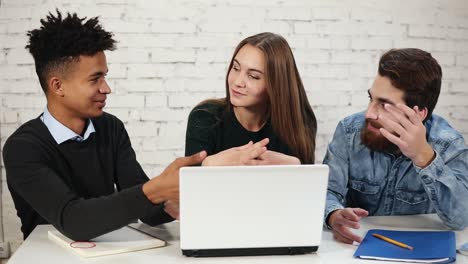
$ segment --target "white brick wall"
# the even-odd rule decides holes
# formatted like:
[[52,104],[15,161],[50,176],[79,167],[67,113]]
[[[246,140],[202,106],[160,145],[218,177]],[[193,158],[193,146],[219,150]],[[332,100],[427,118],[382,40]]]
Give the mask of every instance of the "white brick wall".
[[[203,99],[224,94],[224,80],[227,64],[237,43],[246,36],[263,31],[270,31],[282,34],[291,44],[311,102],[319,122],[316,156],[321,161],[338,120],[351,113],[365,109],[367,102],[366,92],[375,74],[377,61],[381,53],[389,48],[418,47],[431,51],[443,66],[443,88],[436,111],[445,117],[468,138],[468,27],[468,2],[464,0],[441,1],[433,0],[364,1],[310,0],[277,1],[265,0],[246,0],[225,1],[209,0],[165,0],[157,1],[135,0],[100,0],[70,1],[0,0],[0,146],[20,124],[38,115],[45,107],[45,100],[36,77],[32,59],[24,48],[26,41],[25,31],[39,26],[39,19],[57,7],[61,10],[76,11],[81,16],[100,16],[105,28],[114,31],[120,49],[107,53],[110,71],[108,79],[114,94],[109,97],[108,111],[120,117],[126,124],[138,157],[149,176],[155,176],[175,157],[183,154],[186,119],[191,108]],[[19,224],[4,181],[2,199],[5,240],[13,242],[13,249],[21,243]]]

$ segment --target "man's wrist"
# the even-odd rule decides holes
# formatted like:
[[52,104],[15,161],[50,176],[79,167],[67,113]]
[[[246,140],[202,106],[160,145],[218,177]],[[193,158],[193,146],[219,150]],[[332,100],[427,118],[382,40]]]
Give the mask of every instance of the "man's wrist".
[[332,215],[338,211],[339,210],[341,209],[336,209],[332,211],[327,215],[327,216],[325,220],[325,225],[326,225],[328,229],[333,229],[330,222]]
[[419,157],[414,159],[413,162],[414,165],[420,168],[424,168],[426,167],[435,159],[436,155],[435,151],[428,145],[428,147],[421,153]]
[[162,186],[161,179],[157,177],[147,182],[142,185],[142,190],[145,195],[149,201],[150,200],[153,204],[158,204],[163,202],[166,200],[164,194]]

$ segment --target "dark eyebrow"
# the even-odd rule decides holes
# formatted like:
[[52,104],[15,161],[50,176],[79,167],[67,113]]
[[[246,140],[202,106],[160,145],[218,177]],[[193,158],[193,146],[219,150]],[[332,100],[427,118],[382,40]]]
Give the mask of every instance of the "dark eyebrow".
[[[252,68],[249,68],[248,71],[253,71],[257,72],[261,74],[265,74],[260,70]],[[235,59],[232,60],[239,65],[242,65]]]
[[[395,103],[391,100],[386,98],[376,97],[378,98],[374,98],[376,100],[380,102],[381,103],[389,104],[392,105],[396,105],[396,103]],[[371,99],[373,98],[371,94],[370,92],[370,88],[368,91],[367,89],[368,94]]]
[[108,70],[107,68],[106,72],[100,71],[95,72],[90,75],[89,76],[90,80],[92,78],[103,76],[105,76],[107,74]]

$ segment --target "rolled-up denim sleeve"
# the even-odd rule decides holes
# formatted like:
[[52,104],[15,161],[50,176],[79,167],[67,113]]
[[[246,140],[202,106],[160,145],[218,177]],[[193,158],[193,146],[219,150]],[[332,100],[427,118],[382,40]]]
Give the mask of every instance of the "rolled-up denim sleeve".
[[436,157],[428,166],[422,169],[416,166],[415,167],[423,183],[424,188],[433,204],[438,215],[446,226],[455,229],[464,229],[468,224],[468,148],[465,146],[463,138],[458,138],[450,143],[446,150],[438,152],[436,149]]
[[330,213],[338,209],[344,208],[345,198],[347,191],[349,159],[348,154],[348,145],[349,140],[342,122],[341,121],[338,125],[333,137],[328,146],[327,151],[323,163],[329,165],[329,176],[327,196],[324,218],[324,223]]

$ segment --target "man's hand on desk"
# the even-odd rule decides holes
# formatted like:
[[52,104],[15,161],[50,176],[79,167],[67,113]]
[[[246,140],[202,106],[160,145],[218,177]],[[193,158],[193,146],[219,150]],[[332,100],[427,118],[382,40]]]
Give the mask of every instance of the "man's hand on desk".
[[355,241],[360,243],[362,241],[362,237],[358,236],[351,232],[350,228],[357,229],[361,228],[359,222],[362,217],[366,217],[369,213],[365,210],[360,208],[344,208],[332,212],[328,219],[328,224],[332,229],[333,234],[335,239],[341,242],[351,244]]

